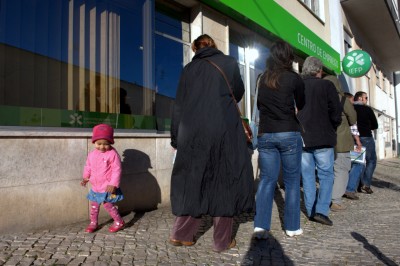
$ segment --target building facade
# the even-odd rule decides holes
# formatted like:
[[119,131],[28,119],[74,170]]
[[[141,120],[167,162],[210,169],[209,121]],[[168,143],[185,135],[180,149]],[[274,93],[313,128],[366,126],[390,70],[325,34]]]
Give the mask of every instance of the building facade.
[[369,94],[369,104],[374,110],[380,127],[374,131],[374,136],[377,148],[377,153],[378,159],[397,156],[399,154],[398,145],[398,134],[397,111],[396,90],[399,86],[400,56],[400,35],[399,0],[362,1],[356,0],[340,0],[343,12],[343,21],[345,52],[351,51],[357,49],[361,49],[369,53],[372,58],[372,66],[369,72],[361,77],[357,78],[352,78],[346,77],[347,83],[352,92],[363,91]]
[[[380,158],[395,156],[396,152],[387,143],[396,138],[393,71],[386,72],[375,65],[366,76],[354,79],[344,76],[341,70],[341,61],[346,51],[361,47],[339,0],[242,1],[222,0],[78,0],[42,1],[0,0],[0,142],[3,148],[3,159],[0,165],[0,192],[4,195],[0,205],[2,220],[0,232],[39,229],[88,220],[88,203],[85,197],[87,190],[79,185],[86,156],[93,147],[90,140],[92,127],[99,123],[108,123],[115,128],[115,147],[120,153],[123,166],[122,188],[126,197],[119,206],[122,213],[149,210],[169,204],[169,189],[173,152],[169,142],[170,117],[180,72],[193,56],[189,43],[201,34],[206,33],[215,39],[219,49],[237,59],[246,88],[245,96],[239,104],[243,114],[250,119],[254,97],[256,77],[263,71],[271,43],[278,38],[286,40],[296,49],[294,68],[299,71],[305,58],[309,55],[319,57],[324,63],[326,73],[341,74],[348,91],[364,90],[369,92],[372,106],[380,118],[380,129],[375,133]],[[257,153],[254,153],[253,162],[256,170]],[[381,60],[378,55],[372,59]]]

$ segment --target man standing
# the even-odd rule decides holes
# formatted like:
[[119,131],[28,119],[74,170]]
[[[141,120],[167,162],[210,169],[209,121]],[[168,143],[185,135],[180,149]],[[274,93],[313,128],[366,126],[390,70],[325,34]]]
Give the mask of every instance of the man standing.
[[366,163],[365,168],[360,164],[353,164],[349,177],[349,182],[347,188],[347,192],[355,192],[357,185],[360,179],[362,184],[361,190],[369,194],[374,193],[370,187],[372,179],[372,176],[376,167],[377,159],[375,147],[375,142],[371,131],[378,128],[378,123],[374,113],[372,109],[367,105],[368,99],[367,93],[360,91],[355,94],[354,99],[354,107],[357,113],[357,125],[360,136],[361,143],[366,149]]
[[[341,124],[341,114],[342,110],[334,84],[330,81],[321,79],[323,66],[320,59],[313,57],[307,57],[303,65],[302,74],[305,86],[306,103],[304,107],[298,114],[298,118],[304,128],[303,136],[304,144],[302,156],[302,177],[305,205],[308,217],[314,221],[331,226],[333,224],[327,215],[329,215],[334,177],[333,167],[334,163],[334,147],[336,144],[336,128]],[[315,169],[317,169],[319,184],[318,194],[316,188],[316,180]]]
[[336,76],[328,75],[324,79],[331,81],[335,85],[337,93],[339,97],[343,111],[341,115],[342,119],[341,123],[337,129],[337,143],[335,147],[334,174],[334,181],[332,193],[331,211],[339,211],[347,208],[342,203],[342,197],[345,193],[349,178],[349,174],[351,166],[350,150],[354,150],[354,143],[350,128],[350,125],[356,124],[357,114],[351,102],[344,94],[339,80]]

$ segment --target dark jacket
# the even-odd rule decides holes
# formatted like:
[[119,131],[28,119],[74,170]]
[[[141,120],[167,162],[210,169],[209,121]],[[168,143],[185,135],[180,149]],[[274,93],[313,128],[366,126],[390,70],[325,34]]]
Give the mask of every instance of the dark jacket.
[[330,75],[323,78],[330,81],[335,85],[335,86],[339,100],[343,109],[341,116],[342,120],[336,131],[337,135],[337,143],[335,147],[335,151],[339,153],[349,152],[349,151],[354,149],[354,139],[351,133],[350,126],[356,124],[357,120],[357,114],[352,104],[349,99],[345,96],[341,87],[339,79],[335,76]]
[[257,105],[260,113],[259,133],[266,133],[287,132],[300,131],[300,127],[296,117],[295,108],[296,106],[299,111],[303,108],[305,102],[304,85],[303,81],[297,73],[290,71],[284,71],[279,78],[279,89],[272,89],[268,88],[262,75],[259,88]]
[[223,76],[213,65],[203,59],[207,58],[217,64],[225,73],[233,90],[236,100],[239,102],[244,93],[244,87],[236,60],[213,48],[203,48],[197,51],[192,61],[184,67],[179,83],[173,112],[171,128],[171,145],[178,149],[171,177],[171,201],[173,215],[198,217],[204,214],[230,217],[239,213],[252,211],[254,202],[253,188],[254,184],[253,170],[240,117]]
[[357,102],[355,102],[354,107],[357,113],[357,124],[358,130],[360,134],[360,137],[372,137],[372,133],[371,130],[374,130],[378,128],[378,123],[375,115],[373,110],[368,106],[363,104],[357,104]]
[[334,147],[336,144],[336,128],[341,124],[341,115],[342,109],[337,94],[335,86],[330,81],[311,76],[307,76],[303,78],[305,85],[306,104],[302,110],[298,113],[298,117],[305,130],[302,135],[305,146],[305,148],[311,148]]

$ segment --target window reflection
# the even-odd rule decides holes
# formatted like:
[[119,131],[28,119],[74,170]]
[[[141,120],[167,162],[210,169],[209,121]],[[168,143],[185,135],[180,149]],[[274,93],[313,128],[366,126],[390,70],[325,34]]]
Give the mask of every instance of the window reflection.
[[156,17],[155,54],[155,87],[156,91],[155,108],[155,112],[158,120],[157,123],[157,129],[162,131],[169,129],[169,121],[172,111],[173,102],[176,96],[176,92],[182,69],[190,60],[189,23],[183,20],[179,14],[165,14],[161,12],[156,12]]
[[183,44],[164,37],[156,35],[156,46],[155,52],[156,64],[155,68],[156,80],[156,93],[164,95],[171,98],[175,98],[176,94],[176,90],[182,69],[186,63],[187,58],[190,54],[190,49],[189,45]]
[[[41,116],[44,108],[55,118],[50,122],[42,117],[22,121],[17,116],[7,123],[0,116],[0,125],[68,126],[77,127],[92,127],[93,123],[104,122],[100,119],[85,119],[85,117],[104,117],[108,115],[121,113],[129,115],[155,116],[168,119],[175,94],[180,73],[184,65],[190,61],[188,11],[181,9],[173,9],[170,5],[166,8],[162,6],[165,2],[152,0],[137,0],[133,1],[121,0],[108,1],[98,0],[34,0],[30,1],[16,0],[0,0],[0,107],[14,108],[19,111],[29,108]],[[82,117],[71,122],[69,117]],[[164,12],[156,12],[156,1],[158,7]],[[71,112],[60,115],[60,111]]]
[[142,36],[142,7],[144,1],[114,1],[110,2],[98,1],[26,1],[2,0],[0,9],[4,18],[0,25],[5,33],[0,36],[1,50],[7,56],[0,62],[3,67],[13,65],[13,74],[4,71],[5,79],[0,88],[6,96],[2,100],[1,104],[36,107],[63,108],[73,110],[114,113],[119,112],[119,90],[122,82],[128,91],[142,85]]
[[[232,29],[230,32],[230,40],[229,47],[230,55],[236,58],[239,65],[241,75],[246,88],[250,93],[247,100],[246,98],[246,104],[242,99],[241,103],[242,114],[244,114],[244,108],[245,104],[248,108],[247,115],[250,119],[253,111],[252,109],[254,105],[256,88],[257,77],[265,70],[265,66],[266,60],[269,54],[268,44],[263,44],[259,42],[255,39],[253,35],[241,33]],[[257,51],[259,57],[254,57],[251,51]]]
[[[0,0],[0,90],[0,106],[43,108],[80,112],[115,114],[128,112],[127,105],[132,114],[143,115],[154,115],[154,65],[153,61],[154,53],[154,1],[146,0],[127,1],[123,0],[108,1],[62,0],[58,1],[50,0],[33,1],[11,0]],[[69,121],[59,121],[50,125],[70,126]],[[92,126],[91,124],[79,123],[71,126]],[[73,117],[82,116],[74,112]],[[0,125],[5,123],[0,118]],[[25,125],[31,125],[27,121]]]

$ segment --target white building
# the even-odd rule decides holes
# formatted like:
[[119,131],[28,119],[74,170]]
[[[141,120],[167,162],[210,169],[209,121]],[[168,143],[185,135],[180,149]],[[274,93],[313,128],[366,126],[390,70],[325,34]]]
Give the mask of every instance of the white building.
[[361,49],[369,53],[372,57],[373,65],[370,71],[364,76],[357,78],[346,78],[348,84],[352,93],[360,90],[369,94],[369,104],[373,108],[378,119],[379,126],[374,135],[377,147],[377,155],[379,159],[394,157],[398,156],[398,126],[396,108],[398,101],[396,101],[396,87],[399,88],[399,77],[400,65],[400,37],[399,4],[398,0],[341,0],[340,2],[344,13],[343,18],[343,33],[346,50]]

